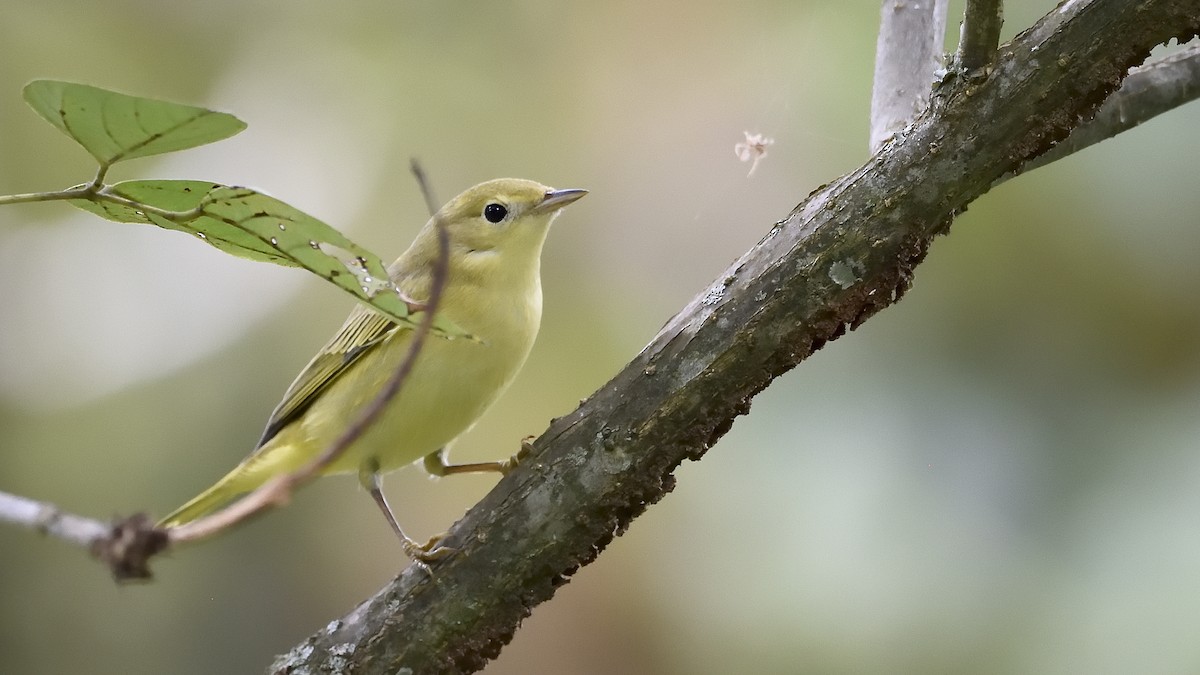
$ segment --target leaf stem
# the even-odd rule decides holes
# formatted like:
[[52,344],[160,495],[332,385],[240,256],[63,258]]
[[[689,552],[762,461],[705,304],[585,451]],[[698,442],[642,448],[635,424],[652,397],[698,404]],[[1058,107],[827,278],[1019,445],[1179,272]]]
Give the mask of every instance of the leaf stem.
[[152,206],[112,192],[111,186],[104,185],[93,191],[89,190],[81,197],[94,202],[107,202],[135,209],[144,213],[155,215],[175,223],[187,223],[201,216],[208,202],[204,200],[194,208],[183,211],[173,211]]
[[105,187],[104,180],[111,164],[105,163],[100,163],[97,172],[90,185],[90,189],[94,191],[99,191]]

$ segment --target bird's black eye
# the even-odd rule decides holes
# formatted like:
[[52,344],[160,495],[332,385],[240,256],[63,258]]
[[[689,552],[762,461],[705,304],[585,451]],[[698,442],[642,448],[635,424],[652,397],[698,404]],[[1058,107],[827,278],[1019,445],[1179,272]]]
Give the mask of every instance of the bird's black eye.
[[485,206],[483,214],[486,219],[492,223],[498,223],[504,219],[507,216],[508,212],[507,208],[503,205],[498,203],[490,203]]

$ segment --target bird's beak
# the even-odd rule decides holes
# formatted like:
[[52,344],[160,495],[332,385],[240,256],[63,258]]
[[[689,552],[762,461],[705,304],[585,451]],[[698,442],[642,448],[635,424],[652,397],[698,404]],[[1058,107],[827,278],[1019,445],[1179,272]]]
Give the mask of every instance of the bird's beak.
[[547,213],[556,211],[588,194],[588,190],[582,189],[563,189],[553,190],[553,189],[546,192],[542,201],[535,206],[534,210],[538,212]]

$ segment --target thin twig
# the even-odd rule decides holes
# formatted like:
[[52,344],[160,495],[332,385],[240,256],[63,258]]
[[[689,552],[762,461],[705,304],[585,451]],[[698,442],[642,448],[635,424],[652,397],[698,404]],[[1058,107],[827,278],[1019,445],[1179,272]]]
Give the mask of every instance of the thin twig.
[[967,0],[963,20],[960,25],[960,39],[957,54],[957,63],[959,68],[968,73],[972,73],[984,68],[991,64],[996,54],[999,42],[1000,33],[1003,23],[1003,0]]
[[434,216],[438,210],[438,204],[426,175],[418,158],[414,157],[410,159],[410,168],[418,184],[424,200],[431,216]]
[[154,527],[153,520],[145,514],[137,514],[108,523],[66,512],[54,505],[0,492],[0,520],[16,524],[84,548],[108,566],[114,578],[119,581],[150,579],[148,560],[164,550],[167,542],[166,534]]
[[1068,137],[1046,152],[1023,165],[1018,172],[1007,174],[996,181],[997,185],[1017,175],[1053,162],[1134,127],[1154,117],[1200,97],[1200,45],[1194,45],[1169,57],[1132,69],[1120,88],[1107,99],[1092,119],[1076,128]]
[[12,523],[62,540],[78,546],[89,547],[96,540],[108,536],[110,529],[110,525],[97,520],[68,513],[53,504],[37,501],[6,493],[0,491],[0,520]]
[[310,481],[339,457],[366,432],[398,393],[409,375],[431,328],[445,288],[449,265],[449,239],[447,230],[439,218],[434,223],[438,237],[439,255],[432,272],[430,296],[425,305],[423,319],[414,331],[405,359],[390,378],[384,388],[338,439],[316,459],[295,472],[276,477],[231,505],[212,515],[167,530],[170,542],[175,544],[195,541],[209,537],[237,524],[271,507],[286,504],[294,490]]
[[947,13],[947,0],[929,0],[922,2],[907,0],[885,0],[882,7],[880,32],[878,37],[871,107],[870,148],[873,153],[894,134],[904,128],[929,102],[936,72],[940,68]]
[[59,191],[28,193],[9,195],[0,195],[0,205],[23,203],[59,201],[63,201],[75,199],[86,199],[93,193],[88,186],[81,186]]
[[149,205],[112,192],[112,186],[90,183],[85,185],[74,186],[65,190],[7,195],[0,195],[0,205],[40,202],[80,200],[90,201],[94,203],[111,203],[139,211],[145,214],[155,215],[175,223],[185,224],[203,215],[203,209],[206,204],[202,202],[198,207],[184,211],[174,211]]

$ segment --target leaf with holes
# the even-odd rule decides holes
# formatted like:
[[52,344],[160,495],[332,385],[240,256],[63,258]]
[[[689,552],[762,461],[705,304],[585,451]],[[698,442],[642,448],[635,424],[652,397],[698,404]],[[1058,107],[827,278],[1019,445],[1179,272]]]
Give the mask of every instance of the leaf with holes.
[[192,106],[127,95],[86,85],[50,80],[36,80],[26,85],[23,91],[25,100],[38,114],[79,143],[104,167],[123,160],[182,150],[222,140],[238,133],[246,128],[246,124],[232,115]]
[[[281,201],[248,188],[230,187],[203,181],[169,180],[133,180],[106,187],[96,200],[71,200],[73,205],[107,219],[119,222],[150,224],[191,234],[228,253],[248,259],[304,268],[331,282],[401,325],[414,326],[419,322],[390,278],[380,258],[347,238],[329,225]],[[433,333],[445,337],[472,337],[448,319],[439,316],[434,318]],[[105,194],[129,200],[129,205],[104,200]],[[170,213],[166,215],[138,208],[139,204]]]

